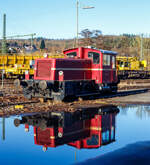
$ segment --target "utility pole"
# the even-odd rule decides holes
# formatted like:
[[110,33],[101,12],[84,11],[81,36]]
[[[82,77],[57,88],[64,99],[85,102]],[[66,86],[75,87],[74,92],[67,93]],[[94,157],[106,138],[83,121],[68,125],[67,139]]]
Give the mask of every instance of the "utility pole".
[[[77,15],[76,18],[77,16],[76,20],[77,22],[76,21],[77,26],[77,30],[76,39],[76,47],[80,46],[79,45],[79,0],[76,0],[76,11]],[[91,9],[96,8],[91,6],[87,6],[82,8],[83,9]]]
[[77,30],[76,43],[76,47],[78,47],[79,42],[78,42],[79,28],[79,0],[77,0],[76,8],[77,10]]
[[2,46],[2,53],[3,55],[6,54],[6,14],[4,14],[3,17],[3,33]]
[[143,35],[142,33],[140,37],[141,41],[141,43],[140,41],[141,45],[140,48],[141,46],[140,57],[140,61],[144,60],[143,59]]
[[5,118],[2,118],[2,139],[4,142],[5,138]]
[[4,56],[6,53],[6,14],[4,14],[3,17],[3,34],[2,45],[2,49],[3,63],[2,76],[2,86],[1,86],[3,90],[4,82]]
[[36,35],[35,33],[31,35],[31,48],[33,45],[33,36]]

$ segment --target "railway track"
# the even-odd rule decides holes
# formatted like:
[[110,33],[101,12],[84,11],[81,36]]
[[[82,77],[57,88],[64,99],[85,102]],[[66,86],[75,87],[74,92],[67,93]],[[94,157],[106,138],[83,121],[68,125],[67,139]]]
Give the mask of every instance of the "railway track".
[[[90,100],[103,99],[109,98],[120,97],[131,95],[133,95],[147,92],[150,90],[146,89],[139,89],[141,90],[137,90],[123,91],[119,91],[119,92],[115,94],[103,95],[100,96],[96,95],[91,98],[92,97],[87,98],[87,96],[85,100],[90,101]],[[19,105],[26,105],[40,103],[40,101],[38,100],[24,101],[20,101],[18,97],[18,101],[14,102],[5,102],[5,100],[4,98],[4,102],[0,103],[0,107],[5,107]],[[81,101],[81,100],[77,102],[77,104],[83,101]],[[61,102],[58,103],[61,105]],[[69,102],[64,102],[67,103]],[[47,103],[46,101],[45,103]],[[93,102],[94,104],[94,101]]]
[[103,97],[102,95],[102,98],[108,98],[117,97],[121,97],[125,96],[138,94],[147,92],[150,90],[148,89],[136,89],[138,90],[134,90],[122,91],[124,90],[120,91],[119,91],[115,94],[110,95],[106,96]]
[[[53,111],[59,111],[74,112],[82,108],[86,108],[87,107],[91,108],[92,107],[109,105],[111,104],[120,105],[117,98],[120,97],[126,96],[139,94],[141,93],[145,93],[149,91],[148,89],[138,89],[140,90],[120,91],[118,93],[114,94],[93,97],[88,99],[77,101],[79,100],[75,100],[72,102],[53,102],[53,101],[41,103],[39,100],[35,99],[30,101],[23,98],[23,95],[22,97],[18,96],[18,98],[13,99],[13,97],[8,101],[9,96],[6,100],[4,96],[3,101],[0,101],[0,117],[5,116],[18,115],[28,113],[46,112]],[[17,105],[23,105],[22,108],[18,108],[14,107]],[[116,102],[112,101],[115,100],[118,102]],[[139,95],[137,96],[140,97]],[[116,96],[116,100],[115,98]]]
[[[90,100],[99,99],[112,98],[117,97],[121,97],[125,96],[138,94],[148,92],[150,89],[146,89],[148,88],[144,89],[140,89],[128,90],[121,90],[114,94],[109,93],[111,94],[106,94],[106,93],[101,95],[98,93],[93,93],[91,96],[90,94],[88,99],[85,95],[85,100],[90,99]],[[83,98],[84,100],[84,95]]]
[[[14,84],[14,80],[10,79],[4,79],[3,84],[6,85],[13,85]],[[2,80],[0,80],[0,84],[2,84]]]
[[[4,87],[2,91],[4,92],[4,95],[2,100],[0,100],[0,107],[8,107],[18,105],[27,105],[39,103],[39,100],[36,99],[31,101],[24,99],[21,89],[21,88],[16,90],[13,85],[14,81],[15,80],[8,79],[4,79]],[[121,97],[125,96],[138,94],[147,92],[149,90],[146,85],[145,90],[143,86],[143,89],[136,89],[132,88],[135,90],[120,90],[115,94],[107,94],[99,96],[99,94],[98,93],[91,95],[88,97],[83,98],[83,100],[87,100],[87,104],[88,104],[88,100],[93,100],[93,104],[95,99],[101,99],[117,97]],[[141,83],[150,84],[150,79],[146,79],[142,80],[123,80],[119,83],[122,84],[127,84],[127,86],[130,86],[130,84],[138,84],[140,88],[141,87],[140,85]],[[81,102],[80,101],[78,102],[77,100],[77,104]],[[0,85],[2,81],[0,79]],[[122,89],[121,87],[120,89]],[[130,89],[129,87],[128,89]],[[45,105],[46,107],[46,104]]]
[[21,105],[34,104],[39,103],[39,101],[28,101],[26,102],[21,102],[7,103],[0,103],[0,107],[6,107],[10,106]]

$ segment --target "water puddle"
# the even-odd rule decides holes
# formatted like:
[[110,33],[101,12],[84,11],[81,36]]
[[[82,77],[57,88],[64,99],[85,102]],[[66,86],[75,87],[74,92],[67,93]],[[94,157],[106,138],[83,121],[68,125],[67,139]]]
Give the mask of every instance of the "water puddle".
[[[84,111],[80,110],[75,112],[53,112],[38,114],[28,114],[20,116],[15,116],[8,118],[0,118],[0,133],[1,137],[0,144],[0,157],[1,163],[10,164],[16,164],[21,162],[22,165],[31,164],[33,161],[35,165],[40,164],[46,163],[51,164],[71,164],[76,163],[83,162],[87,160],[91,163],[89,159],[100,161],[101,159],[101,163],[105,162],[104,158],[99,159],[94,159],[96,158],[103,157],[112,152],[125,147],[130,144],[141,142],[148,142],[150,138],[150,133],[149,129],[150,121],[150,106],[141,106],[130,106],[122,107],[108,106],[90,109],[84,109]],[[146,147],[149,143],[145,143]]]

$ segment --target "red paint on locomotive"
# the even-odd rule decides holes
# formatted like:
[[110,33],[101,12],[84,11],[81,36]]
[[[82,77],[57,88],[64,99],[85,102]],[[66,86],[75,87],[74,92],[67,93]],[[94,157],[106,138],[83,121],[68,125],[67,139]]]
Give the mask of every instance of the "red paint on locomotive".
[[[96,115],[91,119],[90,119],[83,121],[79,121],[76,123],[66,128],[60,127],[59,126],[57,130],[55,127],[49,128],[44,129],[46,130],[42,130],[38,127],[34,127],[34,142],[36,145],[40,145],[47,148],[50,147],[55,147],[66,144],[75,147],[79,149],[84,148],[89,148],[87,149],[94,148],[98,148],[102,146],[110,143],[114,141],[115,141],[115,119],[116,113],[111,113],[113,114],[101,115]],[[58,137],[60,129],[62,134],[61,137]]]
[[37,114],[31,115],[22,116],[22,119],[16,119],[14,120],[14,124],[17,128],[20,124],[25,124],[25,131],[27,128],[29,132],[29,126],[33,126],[34,130],[34,143],[37,145],[43,146],[43,150],[46,151],[48,147],[55,147],[66,144],[75,147],[79,149],[84,148],[97,148],[115,141],[115,118],[119,110],[116,106],[105,106],[103,107],[97,107],[91,108],[93,107],[86,108],[79,111],[71,112],[57,111]]
[[[92,80],[95,80],[95,83],[109,83],[116,82],[118,81],[116,71],[116,57],[117,53],[115,52],[104,50],[99,50],[87,48],[84,48],[80,47],[82,48],[78,48],[66,50],[65,49],[64,54],[66,55],[66,59],[69,56],[76,58],[85,59],[91,59],[92,63],[91,68],[92,76]],[[106,56],[106,61],[104,61],[104,56]],[[91,57],[95,55],[95,59],[94,57]],[[98,58],[97,56],[99,56],[99,60]],[[106,62],[106,64],[103,63]],[[76,57],[75,55],[76,52]],[[96,61],[97,60],[99,61]]]
[[35,63],[36,68],[35,69],[34,80],[40,80],[55,81],[59,81],[59,72],[63,72],[64,76],[64,81],[70,80],[68,81],[75,80],[91,80],[91,60],[75,59],[37,59]]

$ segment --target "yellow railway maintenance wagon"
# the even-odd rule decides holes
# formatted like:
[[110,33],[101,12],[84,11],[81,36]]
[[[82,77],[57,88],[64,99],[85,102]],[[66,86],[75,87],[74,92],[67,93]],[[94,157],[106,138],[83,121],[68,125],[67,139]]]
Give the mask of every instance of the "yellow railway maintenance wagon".
[[137,78],[139,79],[144,78],[150,78],[150,71],[148,69],[146,60],[144,60],[140,61],[137,57],[126,57],[118,56],[116,59],[117,70],[118,74],[118,78],[120,79]]
[[29,72],[31,77],[34,75],[34,71],[33,66],[34,68],[34,63],[35,59],[44,58],[63,58],[63,55],[59,55],[55,54],[43,53],[45,54],[21,54],[5,55],[1,55],[0,58],[0,66],[1,74],[3,70],[5,78],[24,78],[26,70],[27,71]]

